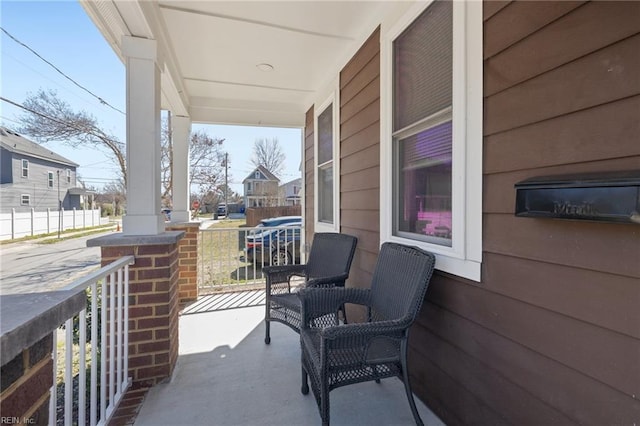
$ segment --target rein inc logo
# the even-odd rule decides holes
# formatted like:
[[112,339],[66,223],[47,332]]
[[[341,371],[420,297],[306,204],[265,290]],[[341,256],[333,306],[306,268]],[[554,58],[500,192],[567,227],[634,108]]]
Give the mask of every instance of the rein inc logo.
[[36,419],[31,417],[21,417],[5,416],[1,416],[0,419],[0,424],[3,425],[25,425],[36,424]]

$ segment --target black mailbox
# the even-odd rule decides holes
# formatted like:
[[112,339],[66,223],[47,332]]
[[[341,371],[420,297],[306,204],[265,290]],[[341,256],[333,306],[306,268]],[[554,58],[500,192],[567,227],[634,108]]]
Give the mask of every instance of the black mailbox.
[[586,220],[622,223],[633,223],[640,224],[640,170],[630,171],[595,173],[580,175],[548,176],[531,178],[515,184],[516,194],[516,204],[515,215],[522,217],[552,218]]

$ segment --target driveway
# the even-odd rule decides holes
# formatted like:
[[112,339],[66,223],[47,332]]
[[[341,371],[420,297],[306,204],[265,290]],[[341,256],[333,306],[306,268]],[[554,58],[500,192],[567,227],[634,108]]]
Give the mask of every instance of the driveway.
[[86,247],[86,241],[103,234],[95,234],[90,236],[74,238],[51,244],[39,244],[33,241],[16,243],[0,246],[0,294],[30,293],[54,290],[60,288],[100,267],[100,247]]

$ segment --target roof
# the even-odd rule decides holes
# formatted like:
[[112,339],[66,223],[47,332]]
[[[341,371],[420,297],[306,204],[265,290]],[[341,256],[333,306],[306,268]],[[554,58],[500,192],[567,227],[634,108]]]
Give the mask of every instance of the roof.
[[74,187],[68,189],[68,193],[71,195],[95,195],[96,191],[80,187]]
[[243,181],[243,185],[246,181],[255,179],[251,177],[255,174],[256,171],[260,171],[266,177],[268,181],[275,181],[280,182],[280,179],[273,174],[267,169],[263,166],[261,165],[254,169]]
[[302,180],[301,178],[298,178],[294,179],[281,185],[281,187],[284,187],[288,185],[300,185],[302,184]]
[[11,130],[4,127],[0,127],[0,146],[10,152],[23,155],[46,160],[74,167],[78,167],[78,164],[56,153],[37,143],[30,140]]

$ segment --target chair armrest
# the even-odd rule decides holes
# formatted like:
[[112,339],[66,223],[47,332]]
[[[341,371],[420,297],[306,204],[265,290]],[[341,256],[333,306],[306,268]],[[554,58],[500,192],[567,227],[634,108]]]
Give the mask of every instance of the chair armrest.
[[308,328],[308,325],[312,320],[328,314],[334,314],[344,303],[350,303],[368,306],[370,298],[370,289],[344,288],[340,287],[336,288],[320,288],[308,287],[303,289],[298,293],[301,301],[301,328]]
[[379,337],[383,336],[396,337],[401,334],[411,325],[412,321],[408,316],[397,320],[392,320],[363,323],[355,323],[323,328],[320,333],[323,339],[333,340],[343,338],[349,338],[358,337],[367,340],[372,337]]
[[262,268],[263,273],[266,275],[287,273],[288,274],[304,274],[306,269],[306,265],[302,264],[297,264],[293,265],[280,265],[266,266]]
[[344,283],[348,277],[348,273],[344,273],[339,275],[327,277],[322,277],[309,279],[306,283],[306,287],[317,287],[326,286],[330,284],[340,283]]
[[278,265],[274,266],[268,266],[263,268],[262,270],[266,280],[266,288],[267,294],[271,293],[272,285],[286,283],[288,288],[290,278],[295,275],[299,275],[304,276],[306,265]]

